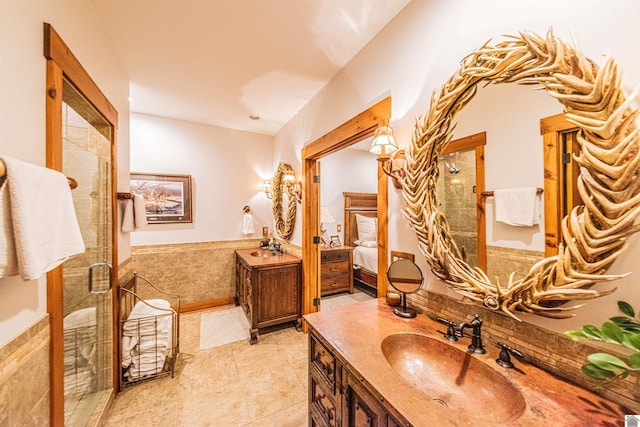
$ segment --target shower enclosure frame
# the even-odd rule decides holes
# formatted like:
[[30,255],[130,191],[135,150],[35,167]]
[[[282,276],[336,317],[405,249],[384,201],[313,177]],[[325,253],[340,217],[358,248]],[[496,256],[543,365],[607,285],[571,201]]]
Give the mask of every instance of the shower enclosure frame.
[[[115,182],[116,172],[116,139],[118,120],[118,113],[51,25],[44,22],[44,54],[46,61],[46,167],[62,172],[62,122],[63,78],[71,82],[78,90],[109,123],[111,127],[111,193],[112,219],[111,258],[113,286],[112,293],[112,350],[113,375],[112,388],[116,387],[118,383],[117,355],[118,343],[118,305],[115,297],[118,292],[117,286],[118,268],[118,234],[116,229],[117,219]],[[64,426],[64,381],[63,282],[63,267],[59,266],[47,273],[47,309],[50,319],[50,426]]]

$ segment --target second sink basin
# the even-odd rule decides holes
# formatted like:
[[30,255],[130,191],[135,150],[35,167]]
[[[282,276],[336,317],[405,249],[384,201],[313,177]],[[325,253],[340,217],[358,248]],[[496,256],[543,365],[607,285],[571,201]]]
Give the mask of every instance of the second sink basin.
[[256,250],[258,251],[251,252],[250,255],[254,257],[269,257],[274,256],[277,254],[274,252],[263,250]]
[[383,354],[396,373],[405,381],[433,400],[457,412],[471,417],[488,421],[501,422],[509,421],[522,415],[526,408],[526,403],[522,394],[508,379],[471,355],[443,341],[424,335],[412,333],[398,333],[387,336],[381,343]]

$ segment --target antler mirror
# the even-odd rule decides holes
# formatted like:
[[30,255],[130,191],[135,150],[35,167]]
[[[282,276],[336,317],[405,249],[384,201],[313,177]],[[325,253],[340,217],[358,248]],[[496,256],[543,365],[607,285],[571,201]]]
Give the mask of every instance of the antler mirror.
[[[583,304],[563,305],[565,301],[590,299],[612,293],[615,289],[600,291],[591,288],[596,283],[618,279],[625,275],[606,275],[607,270],[628,245],[627,238],[640,229],[634,222],[640,213],[640,138],[635,121],[639,110],[633,103],[637,96],[637,89],[626,100],[620,86],[621,74],[612,58],[607,58],[601,68],[578,49],[555,37],[550,29],[545,38],[526,30],[493,46],[488,42],[464,58],[459,69],[432,97],[429,111],[423,121],[417,123],[402,184],[402,191],[407,204],[403,211],[418,238],[420,248],[435,275],[445,281],[461,295],[492,310],[500,310],[517,319],[516,312],[526,312],[553,318],[570,317],[569,312]],[[438,208],[436,197],[436,183],[438,179],[438,158],[451,139],[456,114],[474,97],[478,84],[515,83],[541,86],[563,105],[566,119],[579,127],[578,141],[582,149],[576,159],[580,169],[578,188],[583,204],[575,208],[562,221],[563,245],[559,246],[558,254],[544,259],[532,266],[523,279],[514,280],[513,273],[506,284],[493,283],[481,269],[471,267],[460,258],[458,249],[450,234],[446,217]]]
[[[284,240],[290,240],[293,234],[296,220],[297,202],[293,187],[297,185],[295,174],[290,164],[280,162],[272,183],[273,205],[273,212],[277,234]],[[286,205],[286,219],[284,215],[285,194],[287,196]]]

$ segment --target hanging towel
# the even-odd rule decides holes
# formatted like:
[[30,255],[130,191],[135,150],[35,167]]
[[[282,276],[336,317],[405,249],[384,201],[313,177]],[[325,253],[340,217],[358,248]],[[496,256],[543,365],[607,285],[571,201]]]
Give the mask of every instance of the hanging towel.
[[147,220],[145,206],[145,201],[143,196],[138,194],[134,194],[133,205],[133,212],[135,227],[135,229],[140,229],[147,225]]
[[128,233],[134,231],[135,226],[134,213],[134,204],[133,199],[125,199],[122,204],[123,206],[123,213],[121,231]]
[[509,225],[526,227],[536,225],[540,223],[540,197],[537,193],[537,187],[525,187],[527,188],[505,189],[498,189],[494,191],[495,203],[495,220]]
[[8,186],[5,178],[0,186],[0,274],[0,278],[13,276],[18,274],[18,264],[15,247],[15,243],[10,205]]
[[135,230],[140,229],[147,225],[145,206],[145,202],[143,196],[134,193],[133,198],[124,200],[123,207],[123,215],[121,228],[123,232],[131,232]]
[[254,233],[255,232],[254,228],[253,217],[251,213],[244,213],[243,216],[243,226],[242,233],[245,235],[250,235]]
[[[85,248],[74,207],[70,188],[66,177],[60,172],[30,164],[7,156],[2,156],[6,169],[6,183],[11,213],[11,222],[19,274],[25,280],[37,279],[46,272],[56,267],[71,256],[84,252]],[[6,233],[4,227],[0,232]]]

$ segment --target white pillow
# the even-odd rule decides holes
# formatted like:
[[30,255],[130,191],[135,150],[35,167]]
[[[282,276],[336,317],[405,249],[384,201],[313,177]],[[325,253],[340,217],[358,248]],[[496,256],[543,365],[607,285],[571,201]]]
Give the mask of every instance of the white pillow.
[[358,234],[358,240],[363,241],[377,241],[377,218],[364,216],[365,215],[356,214],[356,219]]

